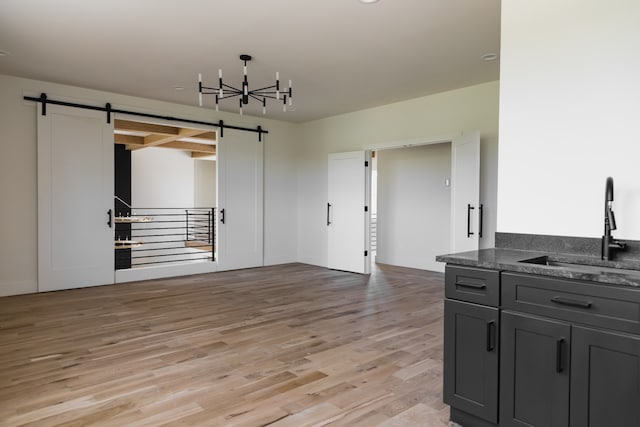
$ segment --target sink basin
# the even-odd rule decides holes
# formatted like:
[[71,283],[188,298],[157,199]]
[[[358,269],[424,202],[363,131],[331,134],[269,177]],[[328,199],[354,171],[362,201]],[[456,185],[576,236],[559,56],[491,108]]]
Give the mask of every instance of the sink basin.
[[640,270],[604,266],[573,262],[563,261],[547,256],[538,257],[522,260],[518,262],[524,263],[548,266],[594,274],[605,274],[610,273],[640,276]]

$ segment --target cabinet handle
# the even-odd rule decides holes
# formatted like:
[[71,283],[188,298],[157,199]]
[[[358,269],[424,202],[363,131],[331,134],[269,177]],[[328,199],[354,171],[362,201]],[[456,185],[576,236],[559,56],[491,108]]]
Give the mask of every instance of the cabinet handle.
[[225,209],[221,209],[220,212],[220,222],[223,224],[225,224]]
[[330,203],[327,203],[327,226],[329,226],[331,225],[330,216],[330,210],[332,206]]
[[113,214],[112,209],[109,209],[107,213],[108,214],[108,218],[107,225],[110,227],[108,228],[112,228],[113,218]]
[[478,289],[485,289],[487,285],[483,284],[479,284],[470,282],[458,281],[454,284],[456,284],[456,286],[471,288]]
[[586,308],[588,309],[592,307],[592,302],[588,301],[584,301],[567,298],[558,296],[554,296],[556,297],[551,298],[551,302],[562,305],[566,305],[575,307]]
[[473,235],[474,233],[470,231],[471,221],[471,210],[474,210],[475,208],[469,204],[468,203],[467,212],[467,237],[469,237]]
[[486,325],[486,348],[487,352],[491,352],[495,349],[496,331],[495,325],[495,321],[489,321]]
[[564,371],[564,338],[561,338],[556,341],[556,372],[560,373]]
[[479,238],[482,238],[483,236],[483,204],[480,204],[479,209],[479,229],[478,234]]

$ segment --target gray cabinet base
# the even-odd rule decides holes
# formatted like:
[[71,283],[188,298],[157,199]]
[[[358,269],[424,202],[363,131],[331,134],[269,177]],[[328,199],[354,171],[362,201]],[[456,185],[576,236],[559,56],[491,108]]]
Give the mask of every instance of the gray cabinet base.
[[479,418],[475,416],[459,410],[451,406],[450,411],[450,420],[464,427],[497,427],[498,425]]

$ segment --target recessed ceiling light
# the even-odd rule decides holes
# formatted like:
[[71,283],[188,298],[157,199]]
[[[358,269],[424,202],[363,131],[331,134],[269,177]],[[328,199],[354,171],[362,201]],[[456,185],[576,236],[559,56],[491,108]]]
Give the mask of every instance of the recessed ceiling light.
[[0,50],[0,57],[8,56],[11,54],[7,51]]
[[365,4],[370,4],[378,2],[380,0],[358,0],[362,3]]
[[483,60],[486,61],[492,61],[497,59],[497,54],[493,53],[487,53],[481,56],[482,61]]

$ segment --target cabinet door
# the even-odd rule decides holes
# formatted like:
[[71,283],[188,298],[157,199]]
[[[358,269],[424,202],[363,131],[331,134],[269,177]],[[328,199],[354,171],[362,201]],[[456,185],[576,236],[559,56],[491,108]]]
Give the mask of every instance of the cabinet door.
[[501,395],[500,426],[554,427],[569,426],[569,380],[570,324],[502,311],[501,341],[500,394]]
[[614,333],[579,327],[574,327],[572,331],[572,357],[571,408],[571,426],[578,427],[640,426],[640,337]]
[[498,309],[446,299],[445,304],[444,363],[444,402],[456,408],[494,423],[497,421],[498,409],[498,348],[499,314]]

